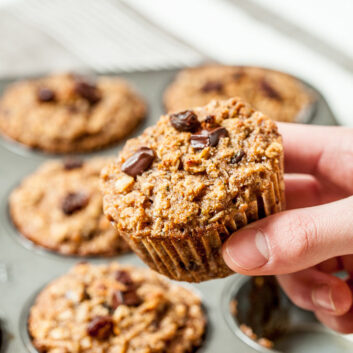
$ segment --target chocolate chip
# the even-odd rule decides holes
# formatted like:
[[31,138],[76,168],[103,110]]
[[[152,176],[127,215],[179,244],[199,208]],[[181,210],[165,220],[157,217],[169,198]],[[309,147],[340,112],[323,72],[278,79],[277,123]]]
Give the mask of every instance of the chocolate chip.
[[228,131],[223,127],[218,127],[214,129],[209,131],[210,130],[203,130],[198,134],[191,135],[191,146],[195,148],[196,149],[202,149],[209,146],[216,147],[221,137],[227,137],[228,135]]
[[113,321],[111,317],[109,316],[95,316],[89,323],[87,327],[87,332],[90,336],[100,340],[102,340],[106,339],[112,334],[113,330]]
[[83,166],[83,160],[76,158],[67,158],[63,160],[63,166],[65,170],[70,170],[80,168]]
[[131,277],[127,271],[121,270],[117,270],[115,274],[115,278],[117,281],[122,283],[128,287],[129,287],[135,284],[134,283]]
[[133,177],[137,177],[136,176],[141,174],[150,167],[154,159],[155,155],[153,151],[153,150],[148,147],[142,147],[124,162],[121,168],[122,171],[127,174]]
[[97,86],[84,80],[81,78],[77,80],[75,86],[75,92],[81,97],[85,99],[92,105],[93,105],[99,102],[102,98],[101,93]]
[[208,81],[201,87],[202,92],[208,93],[209,92],[221,92],[223,89],[223,83],[218,81]]
[[126,291],[122,291],[118,290],[113,292],[112,301],[112,305],[113,309],[116,309],[119,305],[134,306],[138,306],[141,304],[141,300],[137,294],[136,290],[134,289],[130,289]]
[[242,149],[240,150],[231,158],[230,163],[232,164],[236,164],[240,162],[245,155],[245,153]]
[[53,90],[45,87],[39,88],[37,95],[38,101],[43,102],[51,102],[55,101],[56,98],[55,93]]
[[83,208],[88,204],[89,198],[87,194],[83,193],[68,193],[64,199],[61,206],[63,211],[66,215],[70,215]]
[[170,115],[170,120],[171,124],[177,131],[184,132],[192,132],[196,131],[199,127],[200,126],[200,122],[198,121],[197,116],[193,111],[188,110]]
[[260,83],[260,87],[265,94],[270,98],[278,100],[282,100],[282,98],[280,94],[265,80],[262,80]]

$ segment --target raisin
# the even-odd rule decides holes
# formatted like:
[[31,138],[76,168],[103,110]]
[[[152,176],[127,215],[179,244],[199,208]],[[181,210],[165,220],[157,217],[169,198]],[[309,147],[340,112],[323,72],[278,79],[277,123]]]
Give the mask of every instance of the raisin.
[[198,120],[197,116],[193,111],[187,110],[182,112],[181,112],[170,115],[170,120],[171,124],[177,131],[184,132],[192,132],[196,131],[199,127],[200,126],[200,122]]

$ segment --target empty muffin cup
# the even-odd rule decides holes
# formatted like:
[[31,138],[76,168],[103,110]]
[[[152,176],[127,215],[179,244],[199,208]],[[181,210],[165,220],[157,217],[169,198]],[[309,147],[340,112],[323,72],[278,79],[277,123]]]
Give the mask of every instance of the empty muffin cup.
[[271,276],[265,277],[252,277],[238,276],[227,284],[223,297],[223,307],[225,318],[229,326],[236,336],[253,348],[254,352],[309,353],[318,353],[353,352],[353,343],[348,336],[341,335],[328,329],[319,322],[311,312],[300,309],[291,302],[280,288],[275,278]]

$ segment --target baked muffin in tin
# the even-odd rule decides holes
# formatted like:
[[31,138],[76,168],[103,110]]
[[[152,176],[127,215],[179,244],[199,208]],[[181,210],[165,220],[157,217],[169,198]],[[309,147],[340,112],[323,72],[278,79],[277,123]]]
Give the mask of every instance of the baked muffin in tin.
[[110,256],[128,252],[129,248],[127,244],[115,229],[111,225],[103,214],[101,192],[99,186],[99,175],[102,168],[110,159],[106,157],[98,157],[89,160],[71,159],[47,161],[36,171],[22,181],[20,185],[13,190],[9,199],[9,209],[12,220],[22,235],[41,247],[66,255],[93,256]]
[[99,77],[95,82],[74,74],[57,74],[49,76],[15,83],[8,87],[0,101],[0,131],[4,136],[21,143],[26,146],[52,153],[69,153],[89,151],[101,148],[116,142],[128,135],[146,115],[146,105],[125,80],[114,77]]
[[240,97],[249,103],[257,110],[262,112],[272,119],[277,121],[292,122],[306,122],[310,119],[314,109],[316,100],[313,92],[300,81],[292,76],[281,72],[257,67],[213,65],[187,69],[183,70],[177,74],[176,78],[167,89],[164,95],[164,104],[168,112],[178,111],[206,104],[213,99],[227,99],[233,97]]
[[93,265],[85,263],[77,265],[68,273],[55,280],[42,290],[30,310],[28,321],[28,327],[34,346],[41,352],[54,353],[58,352],[117,353],[190,353],[202,344],[206,326],[206,320],[199,297],[188,289],[171,283],[149,269],[144,269],[112,263],[108,265]]

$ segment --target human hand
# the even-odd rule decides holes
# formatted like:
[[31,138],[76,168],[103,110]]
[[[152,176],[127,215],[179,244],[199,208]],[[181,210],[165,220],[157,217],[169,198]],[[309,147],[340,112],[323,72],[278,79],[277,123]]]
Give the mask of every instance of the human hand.
[[[353,280],[353,195],[353,141],[353,129],[340,127],[318,127],[279,123],[279,130],[283,137],[285,156],[285,172],[294,174],[285,175],[287,210],[250,224],[233,234],[223,246],[223,257],[228,266],[236,272],[248,275],[277,275],[280,285],[295,304],[302,308],[313,311],[319,320],[335,330],[346,333],[353,332],[352,284]],[[346,280],[339,279],[332,274],[345,269],[348,275]]]

